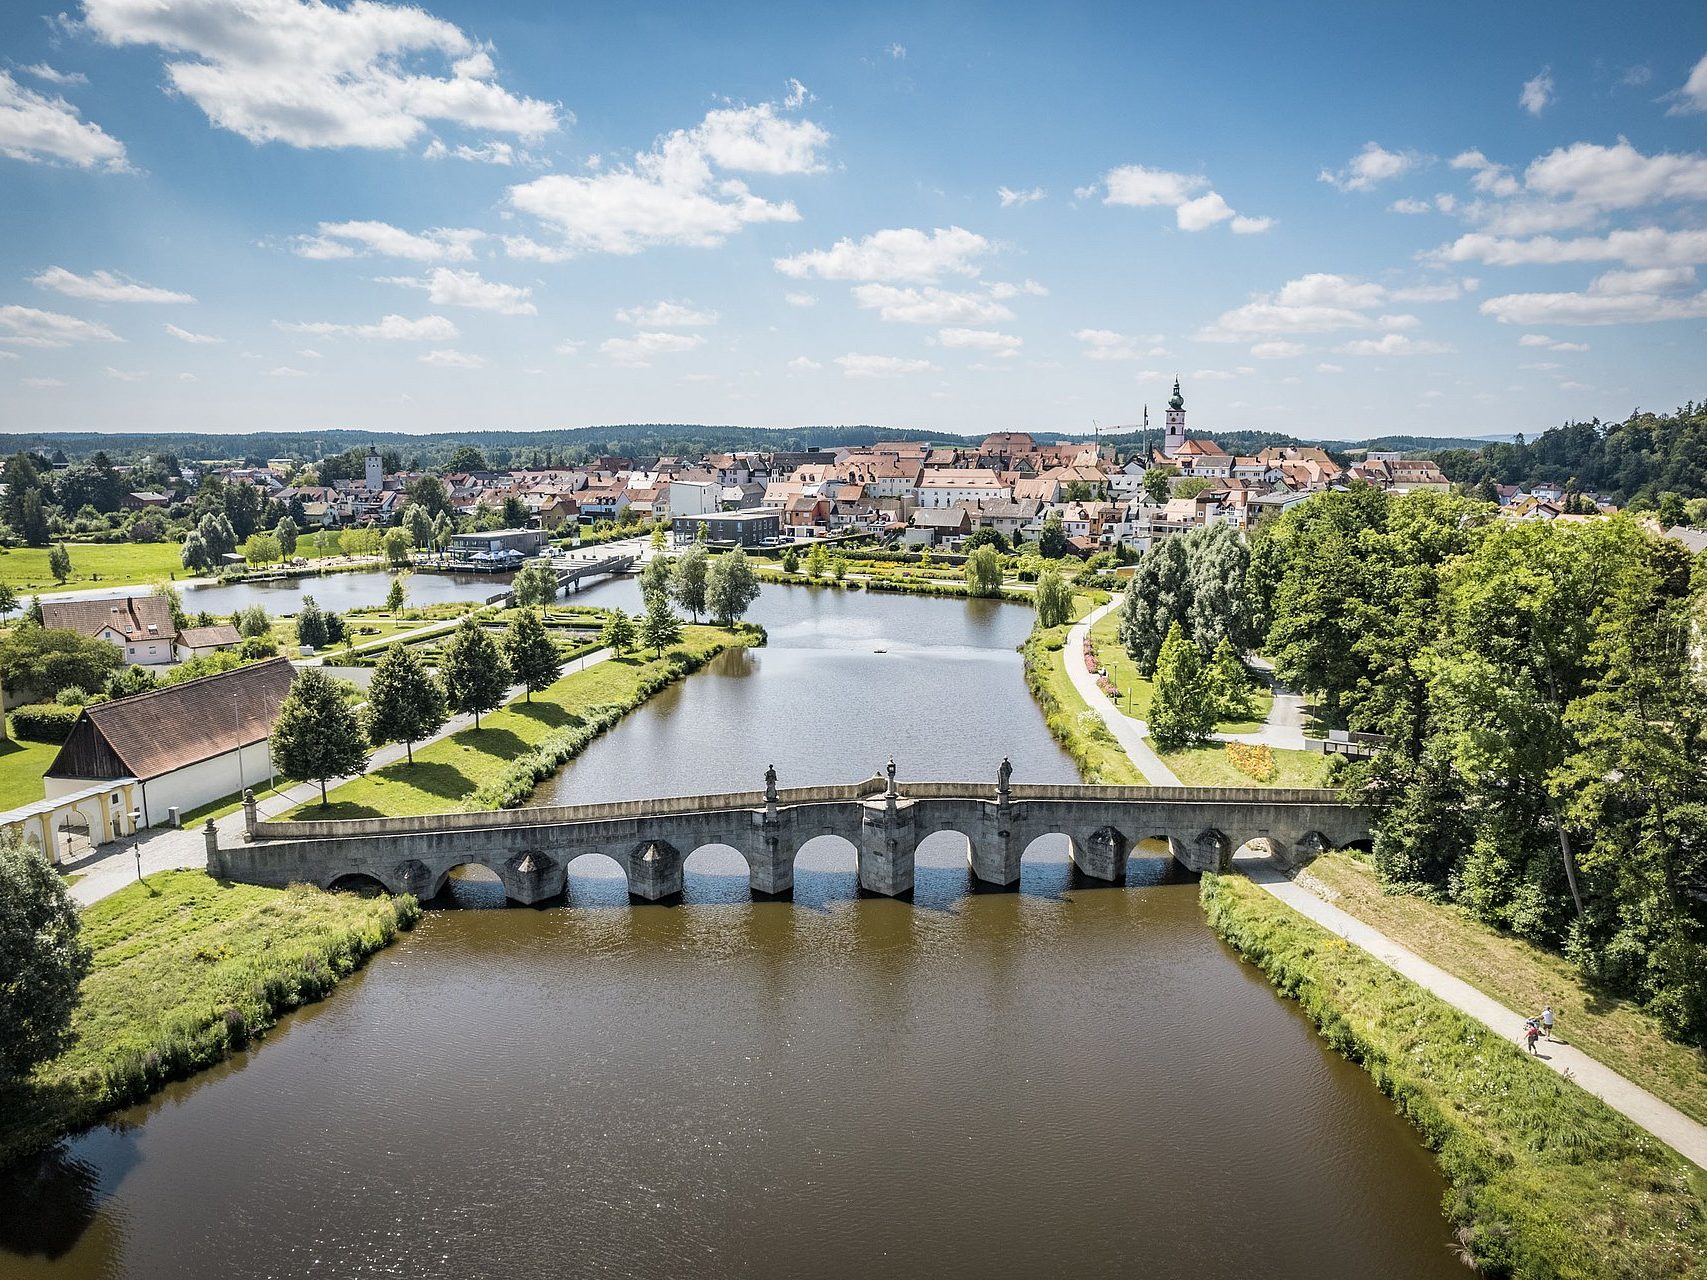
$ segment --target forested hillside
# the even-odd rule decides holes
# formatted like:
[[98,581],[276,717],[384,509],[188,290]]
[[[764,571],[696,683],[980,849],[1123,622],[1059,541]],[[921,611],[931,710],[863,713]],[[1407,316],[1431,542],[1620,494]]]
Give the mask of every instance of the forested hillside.
[[1707,404],[1690,403],[1669,414],[1638,412],[1622,423],[1574,422],[1546,431],[1534,440],[1485,444],[1480,450],[1454,449],[1436,452],[1436,459],[1448,477],[1475,489],[1487,483],[1520,484],[1552,482],[1598,493],[1621,506],[1658,508],[1667,493],[1676,493],[1680,499],[1707,497]]

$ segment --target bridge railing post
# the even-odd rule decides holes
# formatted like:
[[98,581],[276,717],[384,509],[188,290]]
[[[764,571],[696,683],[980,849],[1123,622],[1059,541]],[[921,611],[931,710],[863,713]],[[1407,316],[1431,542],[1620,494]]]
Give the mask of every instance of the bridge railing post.
[[245,839],[251,841],[255,838],[258,824],[258,808],[257,801],[252,789],[245,788],[243,795],[242,804],[244,815]]

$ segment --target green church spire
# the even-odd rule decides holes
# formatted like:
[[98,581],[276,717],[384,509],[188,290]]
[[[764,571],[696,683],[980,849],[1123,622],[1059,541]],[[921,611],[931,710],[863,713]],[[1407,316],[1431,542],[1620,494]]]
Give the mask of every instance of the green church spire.
[[1178,377],[1176,376],[1173,387],[1173,392],[1168,404],[1170,409],[1177,410],[1183,410],[1184,406],[1183,398]]

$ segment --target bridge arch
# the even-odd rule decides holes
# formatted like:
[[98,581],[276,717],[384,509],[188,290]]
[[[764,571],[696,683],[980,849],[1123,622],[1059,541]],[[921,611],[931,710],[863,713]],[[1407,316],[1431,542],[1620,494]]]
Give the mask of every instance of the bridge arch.
[[629,899],[629,880],[627,868],[620,859],[604,851],[588,850],[574,854],[564,862],[565,890],[569,902],[574,905],[609,905],[626,904]]
[[350,871],[336,876],[323,887],[329,891],[354,893],[359,896],[370,897],[391,893],[390,889],[378,876],[362,871]]

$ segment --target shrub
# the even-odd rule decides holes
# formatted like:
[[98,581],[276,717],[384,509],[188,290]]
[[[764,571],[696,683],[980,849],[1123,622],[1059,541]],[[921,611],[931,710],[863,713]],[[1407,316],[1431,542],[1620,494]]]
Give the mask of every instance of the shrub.
[[81,706],[66,706],[55,704],[30,704],[12,711],[12,732],[17,738],[50,743],[64,743],[81,713]]

